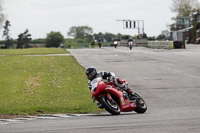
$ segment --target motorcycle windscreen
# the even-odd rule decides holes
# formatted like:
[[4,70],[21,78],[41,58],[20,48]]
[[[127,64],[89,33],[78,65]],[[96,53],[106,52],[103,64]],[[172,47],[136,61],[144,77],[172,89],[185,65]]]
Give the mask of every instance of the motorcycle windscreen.
[[96,78],[92,80],[91,85],[92,87],[91,91],[95,91],[94,90],[98,85],[98,84],[101,79],[102,78]]

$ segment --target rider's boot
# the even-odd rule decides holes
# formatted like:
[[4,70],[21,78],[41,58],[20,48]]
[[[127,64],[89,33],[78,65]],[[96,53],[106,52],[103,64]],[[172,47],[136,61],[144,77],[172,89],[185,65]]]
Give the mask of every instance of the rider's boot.
[[136,99],[135,96],[130,88],[128,88],[128,86],[124,84],[122,80],[119,78],[115,78],[114,81],[117,86],[121,88],[128,93],[128,96],[130,100],[135,100]]
[[131,89],[126,86],[126,89],[125,90],[128,94],[130,100],[135,100],[136,98]]

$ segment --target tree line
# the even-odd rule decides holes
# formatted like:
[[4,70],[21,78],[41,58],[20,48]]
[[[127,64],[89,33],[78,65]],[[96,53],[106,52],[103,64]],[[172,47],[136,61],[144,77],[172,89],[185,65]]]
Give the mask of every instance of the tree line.
[[[119,33],[116,35],[108,32],[104,33],[101,32],[93,34],[93,28],[88,26],[72,26],[69,30],[67,34],[72,39],[65,39],[63,35],[59,32],[56,32],[52,31],[49,33],[48,33],[46,38],[42,39],[38,39],[32,40],[31,35],[27,29],[22,33],[18,35],[18,39],[15,40],[11,38],[9,33],[10,31],[9,29],[11,25],[10,22],[11,21],[6,20],[5,24],[3,27],[4,31],[3,32],[3,36],[5,39],[5,41],[0,41],[0,44],[3,43],[5,44],[4,48],[13,48],[13,44],[17,44],[16,48],[27,48],[31,47],[29,44],[29,43],[34,44],[45,44],[45,47],[58,47],[62,44],[66,44],[67,47],[71,47],[73,44],[74,43],[82,44],[87,43],[87,45],[94,42],[94,40],[98,41],[107,42],[111,42],[115,39],[118,38],[122,38],[123,35]],[[70,43],[69,45],[66,41],[69,41]],[[131,35],[127,35],[125,36],[129,36]]]

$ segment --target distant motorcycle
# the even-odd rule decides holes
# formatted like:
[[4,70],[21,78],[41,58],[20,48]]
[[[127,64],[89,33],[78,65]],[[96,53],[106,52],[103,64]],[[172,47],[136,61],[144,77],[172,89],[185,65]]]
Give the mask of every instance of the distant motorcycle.
[[118,45],[118,41],[114,41],[114,47],[116,48]]
[[[138,113],[145,113],[147,109],[147,106],[144,100],[138,94],[133,92],[134,96],[133,96],[130,101],[130,98],[126,92],[119,88],[117,88],[113,82],[113,80],[108,80],[108,82],[103,82],[102,78],[94,78],[91,83],[92,87],[91,91],[94,101],[97,100],[102,106],[104,108],[110,113],[113,115],[119,115],[121,111],[122,112],[125,112],[134,111]],[[122,81],[126,84],[128,83],[124,80]]]
[[130,50],[132,50],[133,44],[133,42],[131,41],[128,43]]
[[133,39],[129,39],[128,42],[128,46],[130,49],[131,50],[132,50],[133,44],[133,42],[134,44]]

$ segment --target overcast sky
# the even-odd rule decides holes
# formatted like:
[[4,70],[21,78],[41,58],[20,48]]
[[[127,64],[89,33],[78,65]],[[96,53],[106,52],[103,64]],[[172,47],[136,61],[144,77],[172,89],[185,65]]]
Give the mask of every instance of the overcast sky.
[[[84,26],[86,25],[92,27],[94,31],[94,33],[103,32],[103,33],[108,32],[116,34],[118,33],[125,34],[135,35],[138,31],[135,29],[123,29],[123,22],[117,21],[115,20],[121,19],[144,20],[144,29],[145,33],[149,36],[156,36],[160,34],[162,30],[167,30],[167,24],[172,24],[171,17],[177,15],[170,11],[170,7],[172,3],[171,0],[2,0],[4,11],[3,11],[6,16],[6,19],[10,21],[11,25],[10,29],[10,33],[12,38],[16,39],[19,34],[25,31],[27,27],[33,39],[40,38],[46,38],[47,33],[53,31],[57,31],[61,32],[64,36],[66,38],[70,27],[75,26]],[[3,29],[1,27],[0,32],[0,38],[2,35]]]

